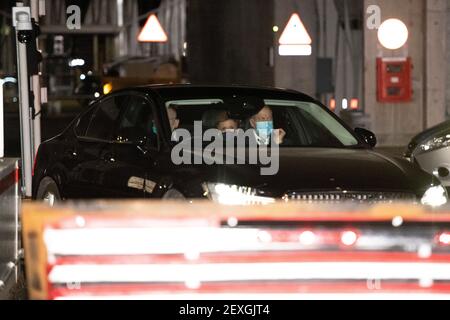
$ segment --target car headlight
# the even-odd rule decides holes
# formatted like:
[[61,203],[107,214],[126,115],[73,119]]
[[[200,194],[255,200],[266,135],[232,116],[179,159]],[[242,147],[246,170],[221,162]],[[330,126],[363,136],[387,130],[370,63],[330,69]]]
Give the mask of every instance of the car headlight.
[[437,186],[433,186],[427,189],[422,198],[421,200],[421,204],[435,207],[443,205],[447,203],[448,198],[446,190],[443,186],[439,185]]
[[418,154],[429,152],[438,149],[448,147],[450,146],[450,134],[446,134],[444,135],[439,137],[435,137],[421,144],[417,147]]
[[257,190],[252,188],[243,186],[231,185],[220,183],[204,183],[203,186],[206,195],[212,200],[221,204],[228,205],[248,205],[257,204],[257,205],[274,203],[275,199],[270,197],[260,196]]

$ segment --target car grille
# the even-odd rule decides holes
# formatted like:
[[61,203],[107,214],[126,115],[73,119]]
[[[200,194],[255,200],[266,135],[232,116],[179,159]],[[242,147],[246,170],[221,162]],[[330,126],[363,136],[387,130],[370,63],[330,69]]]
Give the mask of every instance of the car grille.
[[322,202],[350,202],[373,203],[393,202],[402,201],[413,201],[417,200],[415,195],[410,193],[392,192],[369,192],[347,191],[326,191],[324,192],[288,192],[283,198],[283,200],[288,201]]

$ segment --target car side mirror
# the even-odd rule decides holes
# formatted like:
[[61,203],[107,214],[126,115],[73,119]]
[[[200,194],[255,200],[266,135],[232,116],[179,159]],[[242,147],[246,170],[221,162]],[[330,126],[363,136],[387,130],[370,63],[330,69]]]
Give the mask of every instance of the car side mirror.
[[374,133],[366,129],[362,128],[355,128],[354,130],[357,135],[361,138],[371,147],[375,147],[377,143],[377,139]]

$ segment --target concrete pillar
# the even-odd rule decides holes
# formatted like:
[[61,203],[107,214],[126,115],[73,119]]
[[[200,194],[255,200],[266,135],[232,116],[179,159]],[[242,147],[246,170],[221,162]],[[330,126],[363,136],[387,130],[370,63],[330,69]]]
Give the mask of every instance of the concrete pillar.
[[[425,53],[434,48],[426,48],[425,29],[425,16],[426,2],[422,0],[391,1],[387,0],[364,0],[364,13],[369,5],[378,5],[381,10],[381,21],[391,18],[398,18],[405,23],[409,31],[409,39],[405,47],[395,50],[389,50],[382,47],[378,41],[376,29],[370,30],[364,25],[364,53],[365,109],[370,119],[370,128],[377,135],[380,146],[405,146],[413,136],[422,130],[424,126],[424,104],[426,100],[424,96],[424,90],[426,83],[425,72],[426,64]],[[411,56],[413,65],[412,75],[413,99],[408,103],[378,103],[376,96],[376,56],[393,57]]]
[[[316,34],[317,24],[317,15],[315,7],[316,0],[277,0],[274,7],[275,17],[274,23],[280,28],[275,37],[274,48],[275,59],[274,80],[275,86],[298,90],[312,96],[316,95],[315,81],[317,50],[318,46]],[[278,49],[278,40],[286,25],[290,17],[295,12],[297,12],[311,37],[313,42],[311,56],[279,56],[277,51]],[[329,5],[332,5],[331,0]]]
[[196,0],[190,0],[187,10],[187,65],[190,81],[194,83],[228,83],[259,85],[273,85],[273,68],[270,64],[270,49],[273,44],[273,0],[216,0],[212,1]]
[[[407,25],[409,32],[409,39],[405,47],[395,50],[384,49],[377,41],[377,30],[369,30],[365,27],[365,92],[366,112],[371,116],[371,128],[378,136],[380,145],[393,146],[405,146],[414,135],[421,131],[445,120],[446,104],[447,72],[446,62],[447,58],[447,0],[417,0],[399,1],[377,0],[365,0],[365,8],[370,5],[378,5],[381,9],[381,20],[383,21],[389,18],[399,18]],[[376,56],[392,57],[411,56],[413,65],[412,77],[413,91],[413,99],[411,103],[381,104],[376,101]]]
[[[446,110],[447,108],[446,115],[448,119],[450,116],[450,63],[446,63],[450,60],[450,18],[448,18],[446,20],[446,53],[445,60],[446,78]],[[450,4],[448,4],[447,7],[446,11],[447,13],[447,17],[449,17],[450,15]]]
[[445,64],[448,64],[447,55],[446,37],[447,17],[447,0],[426,0],[426,45],[425,49],[426,59],[426,93],[424,125],[428,128],[444,121],[446,112],[446,85],[447,77]]

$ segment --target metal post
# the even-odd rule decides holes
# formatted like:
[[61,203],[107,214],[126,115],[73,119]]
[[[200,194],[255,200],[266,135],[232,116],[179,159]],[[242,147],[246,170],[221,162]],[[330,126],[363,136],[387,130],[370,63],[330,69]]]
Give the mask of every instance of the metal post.
[[3,92],[3,88],[4,80],[2,79],[0,79],[0,158],[3,158],[4,156],[4,109]]
[[30,96],[27,57],[27,49],[26,44],[20,41],[21,37],[32,30],[30,8],[19,6],[13,8],[13,25],[16,30],[16,36],[19,41],[16,41],[17,51],[17,62],[18,74],[20,115],[21,137],[21,142],[22,156],[21,160],[22,164],[22,185],[24,189],[24,195],[31,198],[32,192],[32,179],[33,147],[33,143],[31,125],[31,111],[29,98]]
[[[34,136],[33,147],[34,145],[33,155],[36,155],[38,149],[41,142],[41,90],[40,75],[32,75],[31,81],[32,85],[32,89],[34,97],[34,111],[35,113],[33,123],[33,138]],[[37,24],[39,21],[39,10],[40,0],[30,0],[31,10],[31,15]],[[38,49],[38,39],[36,45]]]
[[8,83],[16,83],[16,79],[15,79],[11,77],[8,77],[4,79],[0,79],[0,158],[4,158],[4,101],[3,88],[4,84]]

